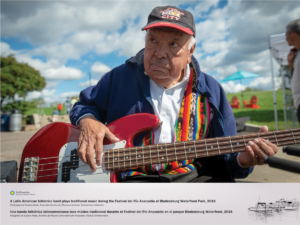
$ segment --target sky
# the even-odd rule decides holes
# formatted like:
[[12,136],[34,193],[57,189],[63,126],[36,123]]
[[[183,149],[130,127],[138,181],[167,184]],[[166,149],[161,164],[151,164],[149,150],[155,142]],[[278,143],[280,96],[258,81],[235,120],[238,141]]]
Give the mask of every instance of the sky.
[[[103,74],[120,65],[144,47],[145,41],[145,31],[141,31],[142,26],[146,26],[148,15],[155,6],[173,5],[189,11],[193,14],[196,25],[196,38],[197,44],[194,54],[200,65],[201,70],[219,81],[239,70],[261,74],[258,78],[246,79],[242,81],[242,85],[232,81],[221,84],[226,92],[238,92],[246,86],[260,88],[266,90],[272,89],[270,56],[268,44],[269,35],[285,33],[285,27],[291,21],[300,18],[300,7],[299,0],[291,1],[254,1],[221,0],[199,1],[182,1],[178,0],[166,1],[161,0],[141,1],[82,1],[27,1],[1,0],[1,56],[13,54],[19,62],[27,63],[34,68],[40,71],[41,75],[46,79],[47,85],[42,91],[35,91],[28,94],[27,99],[42,97],[47,103],[56,102],[63,102],[69,96],[79,95],[80,91],[89,86],[89,80],[90,74],[92,86],[96,84]],[[274,61],[274,72],[277,77],[279,68],[278,64]],[[276,80],[275,85],[279,88],[280,82]]]

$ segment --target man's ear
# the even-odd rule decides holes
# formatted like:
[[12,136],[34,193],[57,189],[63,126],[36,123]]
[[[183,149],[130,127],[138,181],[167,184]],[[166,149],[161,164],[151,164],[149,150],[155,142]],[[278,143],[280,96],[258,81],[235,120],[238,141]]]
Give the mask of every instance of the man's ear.
[[189,55],[187,61],[188,64],[190,64],[192,56],[196,46],[196,44],[193,46],[192,47],[189,51]]

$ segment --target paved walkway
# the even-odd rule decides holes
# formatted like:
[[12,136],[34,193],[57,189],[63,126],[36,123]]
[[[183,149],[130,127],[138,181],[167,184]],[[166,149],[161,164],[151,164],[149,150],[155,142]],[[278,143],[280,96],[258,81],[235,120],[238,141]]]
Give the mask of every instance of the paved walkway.
[[[0,132],[1,138],[1,155],[0,161],[4,161],[15,160],[18,162],[18,166],[20,165],[20,161],[23,149],[28,140],[35,134],[35,131],[29,131],[25,132]],[[300,175],[298,174],[272,168],[267,165],[261,166],[256,166],[253,173],[249,175],[246,179],[237,180],[237,182],[275,182],[282,183],[280,182],[295,183],[300,183]],[[285,159],[295,161],[300,163],[300,157],[292,156],[282,153],[281,147],[276,156]]]

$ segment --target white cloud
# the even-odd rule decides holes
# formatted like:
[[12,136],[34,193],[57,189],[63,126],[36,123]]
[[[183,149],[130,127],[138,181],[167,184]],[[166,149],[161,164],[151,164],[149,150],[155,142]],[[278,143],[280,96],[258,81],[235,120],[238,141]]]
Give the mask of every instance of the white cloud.
[[76,80],[82,78],[84,75],[81,70],[79,70],[75,68],[67,67],[63,65],[57,68],[53,68],[47,69],[43,71],[42,72],[43,77],[44,77],[47,79],[51,79],[58,80],[56,79],[71,80]]
[[[271,77],[259,77],[257,78],[249,84],[249,87],[253,88],[257,88],[265,90],[273,90],[272,81]],[[280,78],[274,78],[275,89],[278,89],[280,87],[281,83]]]
[[241,92],[242,90],[244,91],[246,87],[245,86],[240,84],[236,84],[232,81],[227,82],[229,83],[221,83],[222,87],[223,87],[225,92],[228,93],[234,93]]
[[93,75],[99,78],[104,74],[107,72],[109,72],[111,69],[106,65],[100,62],[96,62],[92,65],[91,70]]
[[[81,88],[85,88],[90,86],[90,81],[88,80],[89,81],[79,83],[78,87],[79,86]],[[96,85],[97,84],[99,80],[93,79],[91,79],[91,85]]]

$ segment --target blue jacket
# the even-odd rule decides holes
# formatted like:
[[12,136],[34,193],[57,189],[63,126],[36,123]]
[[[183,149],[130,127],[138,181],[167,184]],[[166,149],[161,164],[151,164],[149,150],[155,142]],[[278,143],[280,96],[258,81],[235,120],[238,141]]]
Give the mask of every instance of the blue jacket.
[[[119,66],[102,76],[102,77],[96,86],[92,86],[87,88],[80,93],[80,100],[76,103],[71,111],[70,116],[71,123],[75,126],[78,119],[82,116],[88,113],[94,115],[97,119],[103,123],[109,123],[114,121],[127,115],[144,112],[154,114],[150,90],[149,77],[144,75],[143,50],[141,50],[136,56],[129,59],[126,63]],[[214,115],[208,137],[219,137],[236,135],[236,125],[232,110],[229,104],[223,89],[219,83],[214,78],[200,71],[200,67],[196,59],[193,56],[191,64],[198,76],[197,87],[198,92],[208,97],[210,104],[214,110]],[[237,153],[223,155],[205,158],[203,164],[212,165],[216,168],[223,164],[219,169],[221,170],[225,167],[230,176],[231,180],[234,181],[233,178],[245,178],[253,171],[253,167],[244,169],[239,166],[236,159]],[[141,142],[142,136],[140,135],[133,141],[136,145]]]

